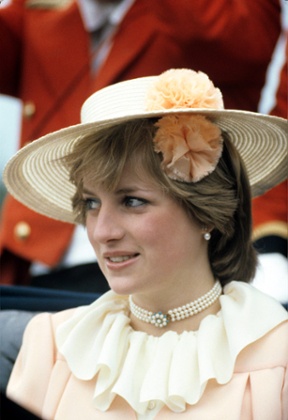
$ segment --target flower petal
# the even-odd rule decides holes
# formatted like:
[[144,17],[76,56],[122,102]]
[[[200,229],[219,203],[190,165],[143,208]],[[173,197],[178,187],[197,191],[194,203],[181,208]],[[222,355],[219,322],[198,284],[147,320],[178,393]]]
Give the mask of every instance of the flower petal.
[[195,71],[187,69],[170,69],[159,76],[148,92],[146,101],[148,111],[168,109],[195,108],[223,109],[224,107],[221,91],[216,87],[205,73]]
[[220,128],[205,117],[200,115],[179,114],[175,115],[164,116],[155,124],[158,129],[154,138],[155,152],[163,154],[162,167],[170,178],[187,182],[197,182],[214,170],[222,153],[222,140]]

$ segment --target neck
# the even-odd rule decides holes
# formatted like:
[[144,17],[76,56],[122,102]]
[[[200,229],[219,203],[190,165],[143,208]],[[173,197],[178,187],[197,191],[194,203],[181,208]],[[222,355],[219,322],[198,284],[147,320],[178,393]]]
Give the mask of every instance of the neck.
[[187,301],[176,307],[171,307],[163,312],[159,306],[155,311],[137,304],[133,295],[129,297],[131,324],[134,329],[146,332],[153,335],[162,335],[165,331],[170,330],[180,333],[186,330],[198,330],[201,320],[209,314],[216,314],[220,309],[219,297],[222,292],[221,282],[217,281],[203,294],[198,294],[196,299],[192,301]]

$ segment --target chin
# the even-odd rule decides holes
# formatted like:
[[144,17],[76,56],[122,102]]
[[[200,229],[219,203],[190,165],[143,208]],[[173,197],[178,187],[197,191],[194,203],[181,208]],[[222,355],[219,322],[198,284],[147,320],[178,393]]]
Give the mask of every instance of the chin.
[[138,288],[136,284],[130,280],[126,278],[110,278],[108,277],[107,279],[110,289],[115,293],[119,295],[128,295],[132,294],[136,292]]

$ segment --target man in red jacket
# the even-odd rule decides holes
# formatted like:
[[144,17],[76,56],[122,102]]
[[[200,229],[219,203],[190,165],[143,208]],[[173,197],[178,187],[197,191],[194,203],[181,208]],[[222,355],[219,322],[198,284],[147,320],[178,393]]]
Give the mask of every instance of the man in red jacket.
[[[252,208],[254,220],[253,227],[254,244],[260,255],[260,264],[253,284],[260,289],[278,300],[288,309],[288,295],[287,272],[288,268],[287,255],[288,223],[287,225],[287,180],[286,180],[265,194],[254,199],[252,204]],[[287,67],[288,55],[287,32],[286,33],[286,44],[284,64],[281,71],[278,88],[276,93],[275,104],[270,113],[287,119],[287,85],[288,71]]]
[[[276,249],[285,256],[287,256],[287,180],[265,194],[253,200],[254,227],[254,240],[257,241],[258,245],[260,251],[271,252]],[[288,45],[286,41],[285,56],[285,61],[280,74],[279,84],[276,96],[276,101],[275,105],[270,113],[283,118],[287,118],[287,86],[288,70],[287,66],[288,54]],[[288,34],[286,31],[286,38]]]
[[[186,0],[163,0],[159,2],[152,0],[97,1],[93,0],[12,0],[0,10],[0,53],[3,58],[0,71],[0,92],[21,98],[23,102],[23,117],[21,146],[47,133],[78,122],[81,103],[94,91],[112,83],[132,78],[159,73],[171,67],[184,67],[205,71],[222,91],[226,108],[237,108],[256,111],[269,62],[281,30],[280,14],[281,8],[278,0],[262,0],[234,2],[223,0],[190,2]],[[71,242],[77,233],[74,226],[48,219],[35,213],[8,196],[3,207],[0,238],[2,254],[2,283],[23,285],[30,284],[69,289],[77,289],[89,291],[102,290],[100,272],[96,283],[94,270],[89,283],[90,265],[80,264],[72,269],[65,269],[71,262]],[[36,274],[40,264],[46,274],[31,278],[31,272]],[[108,24],[101,28],[104,21]],[[80,253],[79,248],[73,255]],[[84,277],[86,282],[79,282]],[[90,262],[89,258],[83,260]]]

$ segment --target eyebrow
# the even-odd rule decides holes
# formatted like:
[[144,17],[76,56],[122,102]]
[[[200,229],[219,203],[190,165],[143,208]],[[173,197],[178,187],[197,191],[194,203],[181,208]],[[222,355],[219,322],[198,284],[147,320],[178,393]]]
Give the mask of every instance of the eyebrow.
[[122,188],[118,190],[115,191],[117,195],[118,194],[131,194],[136,192],[134,191],[144,191],[143,189],[134,187],[129,187],[131,188]]
[[[125,188],[122,188],[115,191],[115,194],[119,195],[124,194],[131,194],[136,192],[137,191],[146,191],[146,190],[136,187],[129,187]],[[86,194],[91,195],[95,195],[96,192],[94,190],[94,192],[90,190],[89,189],[84,187],[83,189],[83,193]]]
[[83,186],[83,191],[81,191],[85,194],[92,195],[96,194],[95,193],[84,187]]

